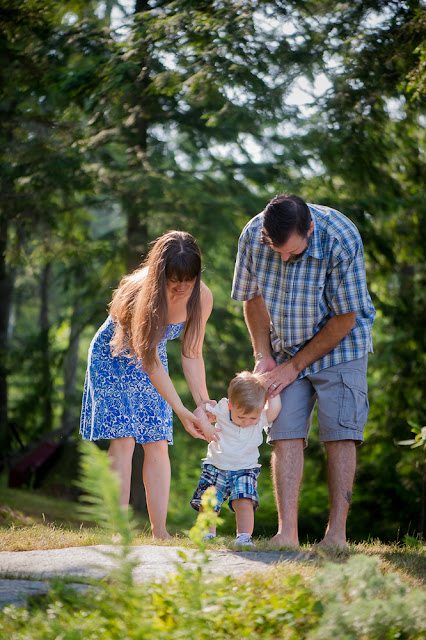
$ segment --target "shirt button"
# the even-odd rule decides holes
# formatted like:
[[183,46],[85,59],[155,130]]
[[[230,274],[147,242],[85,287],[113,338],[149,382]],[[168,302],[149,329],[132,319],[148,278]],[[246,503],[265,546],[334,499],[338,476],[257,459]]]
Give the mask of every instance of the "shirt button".
[[287,315],[283,315],[284,318],[287,318]]
[[323,290],[323,287],[320,287],[319,289],[320,291]]
[[289,290],[287,288],[286,293],[289,293]]

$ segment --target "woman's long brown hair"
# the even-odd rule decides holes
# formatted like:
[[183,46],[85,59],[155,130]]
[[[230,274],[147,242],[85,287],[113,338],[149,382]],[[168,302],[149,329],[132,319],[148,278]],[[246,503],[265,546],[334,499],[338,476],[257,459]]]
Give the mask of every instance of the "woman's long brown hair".
[[141,359],[144,368],[148,371],[158,362],[157,345],[166,332],[168,309],[166,283],[170,278],[179,281],[195,280],[195,284],[187,305],[187,319],[185,324],[182,342],[182,354],[190,358],[194,353],[201,325],[200,284],[201,280],[201,254],[195,239],[189,233],[177,231],[169,231],[154,242],[153,246],[141,267],[123,278],[113,296],[109,311],[116,328],[111,343],[114,355],[127,353]]

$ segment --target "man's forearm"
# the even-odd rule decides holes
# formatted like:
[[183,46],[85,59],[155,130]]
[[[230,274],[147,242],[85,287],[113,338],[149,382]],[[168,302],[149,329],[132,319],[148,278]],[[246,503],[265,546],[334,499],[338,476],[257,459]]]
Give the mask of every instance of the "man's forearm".
[[351,330],[354,326],[356,321],[356,312],[353,312],[345,314],[332,316],[314,337],[299,351],[291,358],[291,362],[296,368],[298,373],[311,364],[322,358],[338,345],[341,341]]
[[265,356],[269,356],[271,354],[270,331],[270,318],[262,297],[262,295],[243,303],[244,316],[251,338],[254,354],[261,353]]
[[350,332],[354,325],[356,320],[356,312],[344,314],[331,317],[315,336],[301,349],[292,357],[279,365],[274,369],[269,371],[266,376],[267,381],[271,388],[270,397],[273,398],[296,379],[301,371],[314,362],[316,362],[328,353]]

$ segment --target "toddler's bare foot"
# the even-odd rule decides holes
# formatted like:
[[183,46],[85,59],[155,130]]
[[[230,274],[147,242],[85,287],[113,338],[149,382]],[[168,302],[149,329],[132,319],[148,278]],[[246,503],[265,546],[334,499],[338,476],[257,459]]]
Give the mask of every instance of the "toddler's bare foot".
[[299,550],[299,542],[297,538],[292,538],[283,534],[278,533],[269,541],[269,545],[274,548],[284,547],[288,547],[294,550]]

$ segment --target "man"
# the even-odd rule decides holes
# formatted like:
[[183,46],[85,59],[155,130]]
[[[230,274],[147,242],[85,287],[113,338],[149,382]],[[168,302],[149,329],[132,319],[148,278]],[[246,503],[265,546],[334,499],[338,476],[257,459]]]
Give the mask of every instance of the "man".
[[232,298],[243,302],[245,320],[251,336],[256,362],[255,371],[266,374],[271,397],[281,393],[282,409],[269,434],[267,441],[273,443],[272,470],[278,514],[278,532],[270,542],[275,546],[299,547],[297,520],[299,490],[303,474],[303,451],[307,443],[315,402],[317,406],[320,440],[324,442],[327,458],[330,515],[324,539],[318,546],[344,548],[346,544],[346,522],[351,498],[356,465],[356,446],[363,441],[363,430],[368,416],[367,381],[366,377],[368,353],[372,351],[371,331],[376,313],[367,289],[362,241],[355,225],[341,213],[328,207],[308,204],[295,195],[281,194],[272,199],[263,211],[247,224],[240,237],[233,284]]

